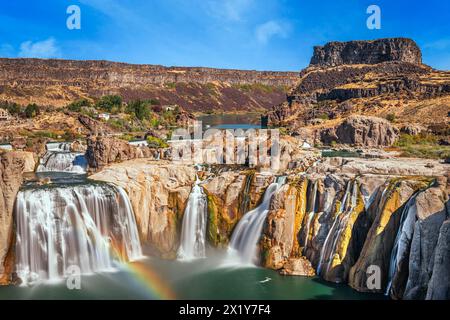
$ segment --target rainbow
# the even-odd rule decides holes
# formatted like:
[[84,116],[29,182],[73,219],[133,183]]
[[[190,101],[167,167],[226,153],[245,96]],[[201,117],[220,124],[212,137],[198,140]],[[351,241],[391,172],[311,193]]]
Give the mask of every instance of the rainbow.
[[140,285],[144,286],[155,298],[163,300],[175,300],[176,296],[170,287],[166,285],[164,281],[149,265],[139,261],[133,261],[135,262],[130,262],[125,265],[125,268],[138,280]]
[[160,277],[158,273],[153,270],[149,264],[146,264],[139,260],[133,261],[129,261],[129,260],[124,249],[118,242],[112,241],[111,244],[111,252],[122,262],[120,265],[120,269],[124,270],[130,277],[131,282],[134,278],[134,283],[139,287],[141,287],[153,297],[162,300],[175,300],[176,296],[170,287],[166,285],[164,280]]

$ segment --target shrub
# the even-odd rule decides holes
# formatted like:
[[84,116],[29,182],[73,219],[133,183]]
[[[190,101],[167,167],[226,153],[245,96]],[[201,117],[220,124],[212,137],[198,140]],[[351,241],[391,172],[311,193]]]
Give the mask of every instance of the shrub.
[[396,119],[395,115],[391,113],[392,114],[388,114],[386,117],[386,121],[387,120],[391,122],[394,122]]
[[81,112],[82,108],[85,107],[89,108],[93,106],[92,105],[91,102],[86,99],[79,99],[69,104],[67,107],[70,111],[77,112]]
[[40,108],[38,105],[34,104],[29,104],[25,109],[25,117],[28,118],[33,118],[40,114]]
[[422,133],[418,135],[401,134],[400,139],[396,142],[395,146],[399,148],[402,156],[409,157],[429,158],[434,159],[444,159],[450,157],[450,146],[442,146],[438,144],[438,137],[434,135],[425,133]]
[[167,148],[168,146],[168,144],[166,142],[159,138],[152,136],[148,136],[147,139],[146,139],[149,146],[149,147],[158,148]]
[[95,108],[101,110],[113,113],[120,111],[122,104],[122,99],[120,96],[114,95],[106,95],[108,96],[104,96],[95,104]]

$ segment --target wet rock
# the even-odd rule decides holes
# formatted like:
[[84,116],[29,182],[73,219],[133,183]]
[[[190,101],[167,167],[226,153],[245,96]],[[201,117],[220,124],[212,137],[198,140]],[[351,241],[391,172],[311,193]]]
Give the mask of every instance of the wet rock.
[[434,265],[426,296],[426,299],[441,300],[450,300],[450,274],[449,270],[450,262],[450,220],[446,220],[442,225],[439,234],[437,246],[435,248]]
[[[409,257],[409,268],[402,275],[407,277],[407,283],[403,283],[398,291],[397,298],[412,299],[425,299],[428,291],[429,283],[433,273],[434,265],[436,258],[436,248],[442,225],[447,216],[445,204],[448,201],[446,193],[438,186],[427,190],[418,195],[416,199],[417,215],[417,221],[415,224]],[[443,275],[436,274],[434,282]],[[404,291],[404,295],[401,295],[402,291]]]
[[315,271],[310,262],[305,257],[301,257],[299,258],[292,258],[288,259],[286,263],[284,265],[282,270],[280,270],[280,274],[284,275],[307,276],[311,277],[315,275]]
[[[422,188],[426,188],[430,181],[426,179],[411,180],[393,179],[389,182],[389,186],[384,193],[380,203],[375,205],[377,206],[376,215],[371,226],[360,255],[357,261],[350,271],[349,278],[349,285],[358,291],[369,292],[384,292],[388,284],[388,276],[392,250],[400,223],[403,206],[416,191]],[[377,266],[381,273],[381,288],[367,288],[368,268],[371,266]]]

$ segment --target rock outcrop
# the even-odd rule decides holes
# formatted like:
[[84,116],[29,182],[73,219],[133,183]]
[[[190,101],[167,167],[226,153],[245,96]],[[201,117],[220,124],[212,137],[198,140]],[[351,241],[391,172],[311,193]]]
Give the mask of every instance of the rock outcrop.
[[225,247],[228,243],[231,237],[232,231],[239,220],[244,214],[258,205],[267,187],[275,178],[271,175],[266,175],[256,174],[251,170],[240,172],[223,172],[204,183],[203,187],[208,197],[208,225],[207,236],[209,241],[213,246],[220,247]]
[[107,165],[111,163],[118,162],[140,158],[151,158],[155,155],[155,151],[147,147],[134,146],[129,144],[128,142],[117,138],[105,136],[95,136],[88,138],[87,143],[86,158],[88,162],[89,168],[92,171],[100,170]]
[[16,195],[22,182],[22,174],[24,167],[24,160],[10,152],[0,153],[0,285],[9,283],[14,261],[12,251],[10,251],[13,241],[13,208]]
[[394,144],[398,137],[398,130],[392,126],[390,122],[384,119],[375,117],[370,117],[358,115],[347,117],[340,125],[334,128],[323,130],[321,133],[321,141],[325,144],[330,144],[333,142],[341,144],[347,144],[368,147],[373,147],[390,146]]
[[111,165],[90,177],[91,179],[109,182],[121,187],[127,192],[135,214],[142,243],[147,246],[150,253],[165,258],[175,258],[179,243],[183,215],[192,186],[196,178],[196,171],[194,167],[182,165],[177,165],[166,162],[158,162],[142,159],[137,159]]
[[405,38],[388,38],[369,41],[330,42],[323,46],[318,46],[314,47],[314,53],[310,64],[316,66],[326,67],[342,65],[357,64],[376,64],[389,61],[399,61],[417,64],[422,64],[422,57],[420,49],[413,40]]

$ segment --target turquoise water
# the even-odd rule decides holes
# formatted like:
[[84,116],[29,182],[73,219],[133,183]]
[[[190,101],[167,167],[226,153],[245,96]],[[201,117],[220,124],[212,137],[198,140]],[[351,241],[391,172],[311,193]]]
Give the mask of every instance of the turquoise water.
[[197,120],[201,121],[204,129],[210,128],[221,129],[242,129],[261,128],[261,113],[245,113],[243,114],[215,114],[198,116]]
[[[192,299],[287,299],[293,300],[300,299],[382,299],[383,296],[359,293],[344,285],[336,285],[325,282],[316,277],[282,276],[272,270],[251,267],[243,268],[220,268],[214,259],[205,259],[192,262],[165,261],[154,258],[147,258],[137,263],[138,269],[133,264],[126,266],[118,266],[118,272],[98,274],[89,276],[81,276],[81,290],[68,290],[65,280],[54,284],[43,284],[32,287],[18,287],[12,286],[0,287],[0,299],[159,299],[163,298]],[[170,295],[164,294],[171,291]]]

